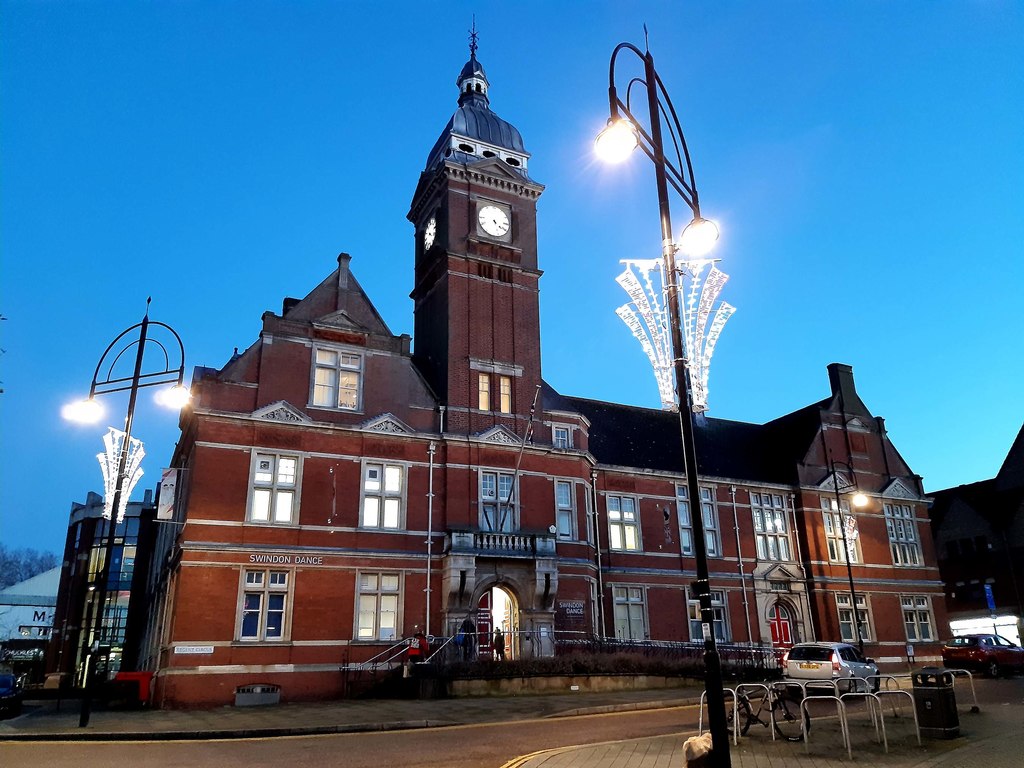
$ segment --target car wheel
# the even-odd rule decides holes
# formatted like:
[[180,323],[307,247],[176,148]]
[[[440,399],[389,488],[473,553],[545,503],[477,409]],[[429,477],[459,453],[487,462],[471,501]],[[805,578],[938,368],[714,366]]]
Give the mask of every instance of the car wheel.
[[996,678],[999,676],[1000,669],[996,659],[991,659],[986,662],[984,671],[987,677]]

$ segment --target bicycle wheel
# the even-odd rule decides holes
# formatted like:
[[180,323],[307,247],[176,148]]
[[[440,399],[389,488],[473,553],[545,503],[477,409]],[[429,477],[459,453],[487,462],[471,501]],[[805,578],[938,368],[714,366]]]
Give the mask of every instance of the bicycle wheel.
[[745,735],[749,730],[752,718],[749,700],[746,696],[740,696],[736,703],[735,713],[731,701],[726,701],[726,711],[727,729],[728,733],[733,734],[735,725],[734,716],[739,719],[740,734]]
[[[788,741],[797,742],[803,740],[803,733],[800,716],[801,710],[799,703],[783,694],[776,696],[772,706],[775,728],[778,735]],[[803,716],[805,729],[810,730],[810,718],[805,710]]]

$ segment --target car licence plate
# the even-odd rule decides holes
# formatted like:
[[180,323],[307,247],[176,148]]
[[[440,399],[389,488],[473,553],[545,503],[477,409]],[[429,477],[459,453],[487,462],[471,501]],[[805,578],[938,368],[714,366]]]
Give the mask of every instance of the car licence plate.
[[812,670],[816,670],[820,668],[820,664],[807,662],[803,662],[798,664],[798,669]]

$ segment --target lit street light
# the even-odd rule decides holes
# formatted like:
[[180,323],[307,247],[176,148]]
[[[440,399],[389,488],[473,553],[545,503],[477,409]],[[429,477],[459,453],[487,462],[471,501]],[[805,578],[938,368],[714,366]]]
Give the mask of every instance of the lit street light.
[[[702,217],[688,149],[674,107],[654,66],[653,55],[625,42],[616,47],[611,56],[609,76],[609,97],[610,115],[607,126],[595,140],[595,152],[610,162],[623,162],[638,146],[655,165],[662,239],[662,254],[665,278],[665,302],[668,309],[677,407],[679,417],[697,576],[693,589],[699,601],[704,643],[705,682],[712,747],[710,762],[714,768],[725,768],[731,764],[721,665],[713,630],[714,622],[696,454],[692,387],[683,340],[676,250],[693,257],[704,256],[718,239],[718,230],[714,223]],[[644,64],[644,76],[632,78],[626,88],[625,102],[618,97],[614,80],[617,55],[623,50],[633,52]],[[673,238],[668,192],[670,184],[691,210],[692,219],[676,244]],[[649,134],[630,111],[630,92],[634,85],[644,87],[647,97]],[[665,156],[661,120],[664,114],[675,153],[674,163]]]
[[[855,518],[851,510],[849,517],[843,514],[840,493],[853,489],[855,491],[851,497],[851,503],[853,508],[862,508],[868,504],[868,497],[859,491],[853,469],[848,463],[830,460],[830,470],[833,481],[836,508],[835,513],[839,519],[850,592],[852,617],[857,643],[862,656],[864,651],[864,642],[859,615],[851,561],[850,535],[847,530],[848,519],[855,522]],[[841,489],[836,468],[837,464],[845,467],[849,474],[850,482]]]
[[[169,325],[149,320],[148,309],[151,299],[147,299],[147,311],[142,321],[126,329],[113,340],[101,356],[93,377],[88,398],[62,407],[62,414],[65,418],[82,423],[96,423],[103,415],[103,406],[94,398],[98,395],[124,391],[130,392],[123,434],[112,428],[108,437],[114,441],[108,448],[108,456],[116,450],[118,457],[112,492],[107,487],[108,501],[105,505],[104,517],[109,517],[103,562],[97,575],[98,587],[90,585],[90,592],[95,591],[95,598],[89,601],[82,642],[82,655],[85,665],[82,705],[79,726],[84,727],[89,724],[95,665],[94,655],[101,649],[108,589],[116,529],[134,482],[141,475],[136,464],[142,459],[139,453],[130,471],[130,456],[141,443],[130,436],[139,388],[163,385],[174,382],[174,386],[157,393],[157,402],[168,407],[179,409],[187,403],[190,396],[188,388],[184,386],[184,348],[180,337]],[[134,371],[131,376],[115,376],[115,369],[122,356],[132,348],[136,347]],[[162,355],[162,369],[143,372],[143,365],[147,344],[157,348]],[[149,337],[150,326],[166,329],[177,343],[170,351],[160,340]],[[172,366],[172,355],[176,355],[179,365]],[[129,335],[137,330],[139,336]]]

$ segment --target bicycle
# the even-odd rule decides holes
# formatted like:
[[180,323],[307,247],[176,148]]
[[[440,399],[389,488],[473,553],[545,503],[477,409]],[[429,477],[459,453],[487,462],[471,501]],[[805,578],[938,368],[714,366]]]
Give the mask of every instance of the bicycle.
[[[734,715],[739,720],[740,734],[746,735],[752,724],[757,723],[767,728],[773,725],[778,736],[788,741],[797,742],[803,740],[805,731],[810,729],[810,718],[807,712],[803,710],[803,728],[800,720],[802,692],[799,686],[787,686],[781,691],[769,686],[767,694],[759,698],[756,712],[753,708],[751,698],[741,692],[737,697],[735,710],[727,705],[727,729],[731,735],[735,726]],[[768,719],[762,719],[761,715],[767,708]]]

